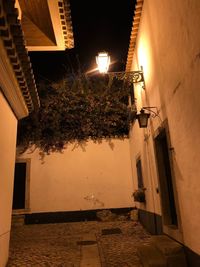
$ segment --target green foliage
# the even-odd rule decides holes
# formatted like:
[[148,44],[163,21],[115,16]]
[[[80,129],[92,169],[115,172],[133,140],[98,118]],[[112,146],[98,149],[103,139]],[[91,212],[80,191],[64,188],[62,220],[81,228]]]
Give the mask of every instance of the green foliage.
[[88,78],[80,75],[73,79],[69,77],[62,80],[55,84],[44,82],[40,83],[38,88],[41,104],[40,109],[19,122],[18,135],[18,145],[22,146],[26,149],[34,144],[43,152],[48,153],[55,151],[61,151],[66,144],[74,142],[82,143],[90,139],[94,141],[100,141],[109,138],[127,138],[129,131],[129,116],[128,99],[130,88],[129,86],[124,86],[124,82],[116,80],[113,81],[111,86],[108,86],[108,81],[106,77],[98,77]]

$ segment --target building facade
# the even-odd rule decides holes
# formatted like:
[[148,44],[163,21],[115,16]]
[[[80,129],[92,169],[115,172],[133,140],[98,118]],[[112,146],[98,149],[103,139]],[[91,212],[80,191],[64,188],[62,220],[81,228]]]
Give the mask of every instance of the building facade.
[[[39,109],[40,103],[34,77],[27,49],[27,42],[29,43],[30,49],[35,50],[62,50],[73,47],[73,37],[70,19],[70,11],[68,1],[53,1],[54,5],[52,8],[52,1],[41,1],[46,11],[45,15],[50,25],[45,25],[45,34],[35,28],[28,24],[28,18],[24,23],[24,18],[32,15],[35,20],[35,25],[44,26],[39,18],[42,18],[42,10],[41,6],[35,6],[35,1],[21,1],[1,0],[0,3],[0,149],[1,153],[0,170],[0,267],[6,266],[8,258],[11,222],[13,194],[14,175],[16,148],[17,124],[19,120],[25,117],[35,109]],[[47,38],[50,31],[54,42],[50,47],[48,42],[43,43]],[[33,40],[29,41],[24,32],[31,32]],[[26,12],[26,4],[32,5],[32,9]]]
[[136,6],[134,17],[126,68],[127,71],[143,68],[145,83],[145,88],[138,84],[134,89],[138,113],[144,107],[145,112],[150,113],[150,117],[147,128],[139,128],[137,118],[133,125],[130,135],[130,146],[134,185],[136,189],[142,187],[146,199],[145,203],[137,203],[140,220],[149,231],[155,234],[163,233],[184,244],[189,261],[192,266],[199,266],[200,244],[199,236],[200,232],[198,211],[200,198],[199,181],[200,168],[199,161],[200,144],[198,139],[200,128],[200,93],[199,89],[200,75],[199,47],[200,39],[198,32],[200,21],[200,2],[193,0],[184,1],[178,0],[174,1],[170,0],[138,0]]
[[[135,202],[139,210],[139,218],[142,224],[153,234],[159,234],[164,233],[184,245],[189,264],[194,267],[200,266],[200,251],[199,202],[200,198],[199,179],[200,168],[199,159],[200,144],[198,138],[200,127],[200,92],[199,88],[200,78],[200,53],[199,49],[200,37],[198,33],[200,22],[200,2],[196,0],[161,0],[137,0],[126,67],[127,71],[143,69],[145,83],[134,85],[134,94],[136,101],[138,114],[143,107],[150,116],[147,128],[139,128],[137,118],[133,124],[130,134],[130,159],[127,143],[116,143],[114,153],[104,143],[100,147],[89,143],[87,156],[83,150],[72,151],[72,148],[59,156],[55,154],[46,158],[46,163],[42,167],[37,150],[31,157],[31,162],[27,153],[17,160],[22,163],[27,161],[27,171],[32,164],[30,175],[32,179],[29,184],[29,198],[26,203],[30,213],[66,211],[126,207],[134,204],[131,199],[132,187],[137,191],[138,187],[145,195],[145,201]],[[1,150],[5,156],[1,164],[0,210],[3,220],[0,225],[0,246],[4,256],[0,260],[0,264],[5,265],[7,259],[12,205],[12,192],[15,157],[15,145],[17,122],[18,117],[27,116],[30,104],[24,102],[26,98],[15,92],[17,96],[9,98],[4,88],[19,88],[15,81],[5,86],[5,82],[11,81],[16,77],[5,48],[5,42],[1,42],[2,48],[1,61],[2,70],[9,72],[7,78],[0,80],[1,84],[0,106],[2,117],[0,121],[0,140]],[[54,42],[52,31],[47,31],[48,38],[45,37],[45,45]],[[20,111],[15,111],[14,101],[17,97],[22,101],[21,105],[16,104]],[[50,177],[47,181],[43,180],[43,189],[35,177],[45,178]],[[52,165],[59,161],[60,167],[59,173]],[[37,94],[32,97],[37,107]],[[100,157],[94,157],[96,150],[100,153]],[[43,194],[48,198],[48,206]],[[71,199],[76,195],[76,203]],[[31,20],[25,17],[24,22]],[[133,186],[131,179],[131,171],[133,178]],[[76,180],[68,178],[76,176]],[[92,162],[91,168],[87,163]],[[94,182],[93,177],[99,178]],[[118,165],[123,172],[119,172]],[[103,157],[103,166],[100,164]],[[83,160],[78,163],[78,158]],[[20,89],[22,95],[24,90]],[[67,163],[65,156],[69,159]],[[55,198],[60,201],[55,202]]]
[[[25,182],[27,186],[24,198],[28,200],[23,207],[26,221],[38,222],[43,218],[47,222],[53,218],[57,221],[59,217],[63,217],[59,220],[62,221],[74,220],[79,212],[87,213],[92,216],[96,213],[95,211],[100,209],[124,209],[131,208],[134,204],[132,196],[133,188],[133,182],[131,176],[131,167],[129,145],[129,140],[112,139],[109,141],[103,139],[101,143],[88,141],[81,145],[75,143],[69,144],[62,152],[54,152],[41,158],[39,149],[28,150],[24,153],[18,156],[18,160],[16,164],[24,164],[24,167],[28,173]],[[75,216],[73,219],[71,211]]]

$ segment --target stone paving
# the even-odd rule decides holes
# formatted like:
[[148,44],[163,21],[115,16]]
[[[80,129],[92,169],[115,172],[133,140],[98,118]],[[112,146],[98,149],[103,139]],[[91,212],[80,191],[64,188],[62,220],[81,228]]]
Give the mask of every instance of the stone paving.
[[[29,225],[14,227],[11,232],[10,251],[9,261],[7,267],[46,267],[80,267],[81,257],[81,241],[86,234],[95,234],[102,267],[140,267],[142,266],[137,254],[136,247],[142,244],[148,244],[150,240],[150,236],[139,223],[129,220],[124,221],[114,221],[110,222],[94,221],[70,223],[50,224],[45,224]],[[114,230],[113,228],[117,228],[117,230],[110,234],[106,234],[101,230],[106,229]]]

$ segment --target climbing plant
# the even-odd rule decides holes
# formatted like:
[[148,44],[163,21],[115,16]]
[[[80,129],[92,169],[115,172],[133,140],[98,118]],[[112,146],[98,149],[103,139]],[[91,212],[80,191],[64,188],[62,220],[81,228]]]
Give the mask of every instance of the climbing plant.
[[34,112],[24,119],[20,120],[18,130],[18,145],[26,149],[34,144],[38,148],[45,153],[49,153],[53,151],[60,151],[64,148],[66,144],[74,142],[81,143],[89,140],[98,141],[109,138],[128,138],[130,123],[129,114],[128,99],[130,91],[130,86],[125,85],[124,81],[113,80],[111,85],[105,76],[101,77],[97,76],[88,78],[84,75],[79,75],[73,77],[69,76],[56,83],[43,81],[38,84],[38,88],[41,105],[39,110]]

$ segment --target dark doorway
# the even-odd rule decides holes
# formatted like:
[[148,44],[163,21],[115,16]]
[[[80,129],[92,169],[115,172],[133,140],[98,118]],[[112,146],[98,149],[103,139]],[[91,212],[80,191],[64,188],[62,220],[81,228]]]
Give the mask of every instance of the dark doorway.
[[163,129],[155,139],[155,144],[157,161],[159,177],[160,190],[161,200],[162,210],[164,222],[165,225],[171,225],[178,226],[177,214],[175,200],[174,194],[174,190],[172,178],[171,163],[170,165],[169,148],[168,141],[166,133],[166,129]]
[[14,185],[13,202],[13,209],[25,209],[25,202],[26,184],[26,170],[27,166],[26,162],[17,162],[15,165]]

